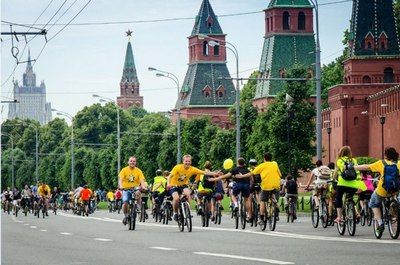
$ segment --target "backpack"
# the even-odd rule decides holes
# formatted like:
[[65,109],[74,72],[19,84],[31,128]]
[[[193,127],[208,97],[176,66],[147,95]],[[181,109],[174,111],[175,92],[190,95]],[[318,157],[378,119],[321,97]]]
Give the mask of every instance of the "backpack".
[[213,189],[214,187],[215,182],[209,182],[211,181],[207,180],[213,176],[205,175],[204,174],[202,181],[202,185],[204,189]]
[[298,193],[297,188],[297,184],[295,180],[290,180],[286,182],[286,187],[288,195],[289,194],[296,194]]
[[397,161],[394,161],[394,164],[390,165],[387,164],[385,160],[381,160],[384,166],[383,182],[382,186],[387,192],[391,193],[399,191],[400,187],[400,182],[399,171],[397,165]]
[[351,181],[356,179],[357,178],[357,174],[354,168],[354,164],[352,160],[350,160],[346,161],[342,159],[344,163],[344,170],[341,174],[341,175],[344,180]]
[[325,166],[321,166],[318,168],[319,174],[318,178],[322,180],[329,180],[331,177],[331,169],[329,167]]

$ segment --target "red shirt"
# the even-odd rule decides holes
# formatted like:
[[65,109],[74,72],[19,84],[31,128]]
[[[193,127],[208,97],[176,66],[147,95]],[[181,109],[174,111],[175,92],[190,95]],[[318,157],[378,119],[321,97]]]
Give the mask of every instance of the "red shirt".
[[88,189],[83,189],[81,192],[81,196],[82,200],[86,201],[90,200],[91,195],[91,191]]
[[116,199],[121,199],[122,197],[122,192],[118,190],[119,191],[116,191],[115,195]]

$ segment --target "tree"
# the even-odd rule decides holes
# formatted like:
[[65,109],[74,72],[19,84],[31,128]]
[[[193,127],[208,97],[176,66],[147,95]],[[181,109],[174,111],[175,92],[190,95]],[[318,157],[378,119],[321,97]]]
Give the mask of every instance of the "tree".
[[209,159],[213,164],[215,168],[222,168],[222,164],[225,159],[230,158],[234,158],[235,150],[235,130],[232,129],[226,130],[219,129],[213,139],[211,140],[209,154]]
[[159,167],[163,170],[172,170],[173,166],[177,165],[176,164],[177,148],[177,140],[176,131],[177,131],[176,127],[173,126],[165,130],[161,140],[159,144],[159,151],[157,155],[157,162]]
[[210,117],[199,117],[191,120],[186,120],[181,128],[183,128],[182,133],[182,155],[186,154],[190,154],[192,157],[192,165],[198,165],[200,161],[201,140],[201,139],[207,125],[211,123]]
[[[314,140],[315,131],[313,119],[315,116],[314,109],[311,103],[308,101],[311,95],[311,87],[310,82],[304,81],[287,81],[285,85],[284,93],[279,94],[275,102],[269,107],[267,116],[269,120],[268,125],[269,147],[272,154],[275,159],[280,165],[281,170],[284,175],[289,173],[289,158],[290,160],[290,173],[295,177],[299,176],[298,170],[308,170],[311,165],[311,159],[316,149],[311,145]],[[298,78],[307,77],[307,69],[296,65],[286,73],[288,78]],[[287,93],[294,99],[292,104],[289,109],[285,102],[285,93]],[[290,132],[290,145],[288,141],[288,129]]]

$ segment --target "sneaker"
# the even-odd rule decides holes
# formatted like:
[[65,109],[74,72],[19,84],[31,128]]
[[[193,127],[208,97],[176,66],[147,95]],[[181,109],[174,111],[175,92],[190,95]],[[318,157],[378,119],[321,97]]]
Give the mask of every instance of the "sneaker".
[[178,214],[174,213],[173,216],[173,220],[177,222],[178,222]]
[[377,231],[380,233],[384,233],[383,232],[385,228],[383,223],[377,227]]
[[123,225],[127,225],[127,217],[124,217],[122,221]]

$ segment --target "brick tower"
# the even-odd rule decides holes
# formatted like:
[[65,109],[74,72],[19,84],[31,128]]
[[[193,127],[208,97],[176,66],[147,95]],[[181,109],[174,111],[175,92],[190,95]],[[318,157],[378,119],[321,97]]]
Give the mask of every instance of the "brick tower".
[[[181,105],[181,117],[188,119],[199,116],[205,115],[210,116],[213,123],[225,127],[229,126],[228,110],[235,103],[235,88],[232,81],[220,78],[229,78],[230,76],[226,63],[226,49],[224,45],[226,34],[223,33],[217,18],[210,4],[209,0],[203,0],[191,34],[188,38],[189,42],[189,66],[181,89],[180,96],[177,103]],[[207,35],[212,38],[217,40],[221,45],[213,46],[209,45],[210,40],[202,38],[201,35]]]
[[342,145],[350,145],[355,156],[368,156],[380,157],[382,145],[380,139],[383,134],[381,130],[380,117],[385,116],[387,123],[385,128],[389,132],[393,129],[393,141],[386,144],[399,145],[400,141],[394,133],[400,126],[399,117],[400,101],[397,84],[400,83],[400,57],[399,36],[395,20],[392,0],[353,0],[353,4],[349,43],[349,57],[344,63],[344,83],[330,88],[328,94],[329,109],[324,111],[324,129],[331,128],[332,145],[327,141],[328,135],[323,132],[324,148],[331,158],[335,158]]
[[[260,74],[260,78],[284,78],[287,70],[295,64],[302,65],[309,69],[310,76],[314,75],[314,67],[312,66],[315,61],[315,44],[313,28],[313,8],[308,0],[271,0],[268,8],[264,10],[265,14],[265,30],[264,43],[259,70]],[[268,103],[269,99],[273,99],[273,97],[283,90],[284,81],[278,80],[264,80],[258,82],[253,105],[257,107],[259,111],[263,111]]]
[[126,51],[123,73],[120,83],[120,95],[117,99],[117,103],[121,108],[126,109],[134,105],[143,108],[143,98],[140,94],[140,84],[138,80],[135,64],[130,38],[132,33],[129,29],[127,32],[129,39]]

